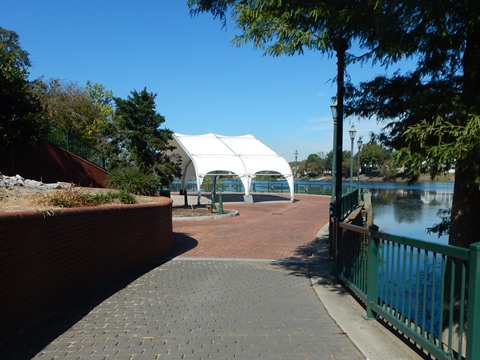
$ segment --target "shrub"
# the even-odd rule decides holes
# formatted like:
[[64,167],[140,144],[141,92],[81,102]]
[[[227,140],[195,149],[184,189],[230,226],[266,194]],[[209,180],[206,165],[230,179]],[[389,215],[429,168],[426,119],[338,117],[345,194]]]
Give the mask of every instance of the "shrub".
[[137,202],[133,195],[123,192],[111,192],[95,194],[91,194],[73,190],[62,190],[49,195],[42,195],[36,199],[36,203],[65,208],[95,206],[105,204],[119,203],[126,204],[132,204]]
[[146,173],[134,166],[130,166],[122,169],[118,168],[110,172],[107,182],[110,187],[122,190],[122,191],[139,195],[147,195],[151,196],[156,195],[161,186],[161,181],[154,173]]

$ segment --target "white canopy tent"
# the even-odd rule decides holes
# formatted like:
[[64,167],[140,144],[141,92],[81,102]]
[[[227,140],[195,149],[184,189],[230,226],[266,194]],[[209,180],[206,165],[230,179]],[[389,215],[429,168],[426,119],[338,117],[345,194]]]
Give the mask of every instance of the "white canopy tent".
[[294,200],[294,181],[291,168],[287,161],[257,139],[253,135],[235,136],[224,136],[212,133],[201,135],[186,135],[173,133],[173,144],[177,149],[173,151],[182,157],[182,172],[181,187],[185,190],[186,181],[196,175],[197,186],[199,190],[206,175],[219,175],[219,171],[227,171],[240,177],[245,190],[245,195],[249,196],[252,179],[261,171],[272,171],[277,172],[287,180],[289,187],[291,200]]

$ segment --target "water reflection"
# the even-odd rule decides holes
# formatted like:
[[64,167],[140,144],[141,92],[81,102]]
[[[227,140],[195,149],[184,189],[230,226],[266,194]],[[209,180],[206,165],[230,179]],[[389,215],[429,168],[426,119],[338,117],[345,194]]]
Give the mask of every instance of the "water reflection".
[[382,231],[389,232],[398,235],[406,236],[425,240],[446,243],[448,240],[446,236],[438,238],[436,234],[427,234],[426,229],[441,221],[437,214],[439,209],[451,207],[453,196],[453,188],[432,189],[432,184],[428,189],[410,188],[376,188],[370,189],[372,196],[372,201],[374,212],[374,222],[379,226]]

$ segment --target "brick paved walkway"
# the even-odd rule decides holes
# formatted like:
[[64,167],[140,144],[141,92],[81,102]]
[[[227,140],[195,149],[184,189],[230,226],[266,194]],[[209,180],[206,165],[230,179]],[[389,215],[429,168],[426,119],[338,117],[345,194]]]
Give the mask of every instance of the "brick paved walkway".
[[[311,252],[310,244],[315,238],[318,231],[328,220],[330,197],[307,195],[296,195],[297,202],[291,203],[287,195],[254,195],[255,204],[245,204],[241,202],[229,202],[224,205],[225,209],[232,209],[240,211],[240,215],[234,218],[229,218],[204,221],[174,221],[173,228],[177,251],[177,255],[192,257],[265,259],[283,260],[288,259],[298,259]],[[226,200],[239,200],[241,196],[225,195]]]
[[[40,325],[20,332],[0,341],[0,359],[263,359],[364,359],[364,357],[330,317],[319,300],[310,282],[308,261],[299,261],[306,256],[312,240],[327,218],[328,198],[301,196],[297,203],[282,201],[260,202],[250,205],[232,203],[227,206],[239,210],[241,215],[236,218],[215,220],[174,222],[175,243],[180,247],[176,257],[141,274],[132,274],[131,279],[119,279],[118,284],[107,284],[102,293],[86,294],[82,301],[59,310]],[[284,260],[298,260],[273,262],[269,259]]]

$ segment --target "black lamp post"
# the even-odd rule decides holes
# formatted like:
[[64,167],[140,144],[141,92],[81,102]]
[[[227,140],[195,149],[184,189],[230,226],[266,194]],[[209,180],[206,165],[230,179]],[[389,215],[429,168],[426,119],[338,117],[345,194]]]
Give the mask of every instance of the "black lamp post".
[[357,143],[358,149],[358,174],[357,178],[359,182],[360,180],[360,156],[362,149],[363,141],[361,135],[358,139]]
[[351,141],[350,168],[350,191],[354,190],[353,189],[353,151],[354,141],[356,133],[356,130],[353,124],[352,123],[349,133]]
[[333,203],[335,200],[336,176],[335,178],[336,162],[336,154],[337,123],[337,102],[336,97],[331,105],[330,104],[332,114],[333,124],[333,138],[332,161],[332,169],[331,173],[332,177],[332,191],[331,202]]
[[349,42],[347,38],[343,37],[340,32],[334,42],[334,49],[337,59],[337,81],[336,106],[332,108],[332,114],[336,120],[334,151],[335,157],[335,168],[334,172],[335,176],[335,193],[334,202],[332,205],[333,224],[330,232],[331,236],[330,253],[333,262],[332,270],[335,275],[337,271],[337,246],[339,239],[339,223],[343,216],[341,213],[342,208],[341,204],[342,200],[342,162],[343,156],[342,152],[343,144],[343,133],[344,103],[345,87],[344,83],[346,58],[346,51],[349,46]]
[[358,182],[360,181],[359,177],[361,169],[360,165],[361,165],[360,157],[361,155],[361,150],[363,143],[362,138],[360,135],[358,142],[357,140],[358,154],[357,156],[358,160],[358,169],[357,178]]
[[362,136],[359,136],[359,140],[357,142],[358,152],[357,156],[358,160],[358,165],[357,180],[359,192],[358,193],[358,200],[360,203],[361,198],[360,187],[360,179],[359,177],[361,169],[361,161],[360,163],[361,149],[363,144],[362,140]]

